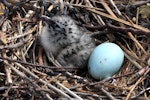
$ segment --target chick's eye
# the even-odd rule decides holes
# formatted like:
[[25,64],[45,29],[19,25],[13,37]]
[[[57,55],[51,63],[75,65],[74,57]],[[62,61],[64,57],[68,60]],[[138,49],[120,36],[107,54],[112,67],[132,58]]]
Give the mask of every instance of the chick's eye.
[[60,28],[60,27],[57,23],[53,22],[50,22],[49,24],[49,28],[52,27],[53,29]]
[[57,24],[55,24],[54,23],[53,28],[56,32],[65,34],[65,28],[61,27]]
[[62,28],[56,23],[54,23],[53,26],[53,28]]

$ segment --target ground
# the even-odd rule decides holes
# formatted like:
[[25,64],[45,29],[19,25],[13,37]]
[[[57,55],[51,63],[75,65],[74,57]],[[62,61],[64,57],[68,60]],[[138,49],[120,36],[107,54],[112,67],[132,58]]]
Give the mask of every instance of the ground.
[[[149,53],[150,55],[150,11],[149,0],[142,1],[138,0],[98,0],[54,0],[25,0],[21,1],[17,0],[1,0],[0,7],[0,52],[0,99],[32,99],[39,100],[37,99],[64,100],[76,98],[77,99],[100,100],[113,100],[117,99],[122,100],[137,99],[148,100],[149,98],[150,82],[149,78],[150,64]],[[100,44],[107,41],[115,43],[119,45],[123,50],[125,55],[125,59],[122,67],[116,74],[111,77],[107,79],[101,80],[94,80],[88,73],[87,69],[69,68],[64,68],[59,65],[57,61],[53,57],[49,62],[44,51],[40,44],[39,35],[41,31],[43,24],[40,18],[41,15],[53,16],[56,15],[60,15],[62,14],[67,15],[73,18],[73,19],[79,27],[81,27],[87,31],[87,33],[92,35],[95,40],[96,45]]]

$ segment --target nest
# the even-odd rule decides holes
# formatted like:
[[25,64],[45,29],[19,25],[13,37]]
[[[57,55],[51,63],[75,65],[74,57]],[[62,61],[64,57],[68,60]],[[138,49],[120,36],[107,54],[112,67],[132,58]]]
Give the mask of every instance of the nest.
[[[102,0],[55,0],[26,0],[22,1],[16,0],[1,0],[0,7],[0,28],[1,26],[0,35],[0,66],[0,99],[45,99],[51,100],[55,99],[64,100],[75,99],[80,100],[84,99],[93,100],[97,99],[106,100],[110,99],[111,100],[121,99],[125,100],[132,99],[148,99],[149,95],[150,88],[149,71],[150,62],[149,58],[150,46],[150,24],[149,15],[150,11],[148,6],[149,0],[145,1],[141,1],[131,0],[130,2],[126,2],[129,0],[119,1],[121,0],[110,0],[106,1]],[[99,81],[94,79],[88,74],[87,70],[83,70],[75,68],[60,68],[56,60],[52,58],[52,62],[47,60],[45,53],[40,44],[38,37],[41,32],[42,26],[42,22],[40,19],[40,15],[45,15],[52,16],[59,14],[65,14],[72,17],[79,26],[84,28],[90,32],[94,37],[96,41],[94,41],[98,44],[108,41],[116,43],[121,47],[125,55],[125,59],[122,67],[119,72],[110,78]]]

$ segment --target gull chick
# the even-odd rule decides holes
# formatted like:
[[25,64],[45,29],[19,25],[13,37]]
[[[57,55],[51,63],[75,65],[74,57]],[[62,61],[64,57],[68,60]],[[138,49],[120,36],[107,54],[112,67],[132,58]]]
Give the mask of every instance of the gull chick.
[[89,56],[94,48],[95,48],[95,45],[93,40],[90,35],[86,34],[86,30],[85,32],[82,28],[79,28],[71,17],[62,15],[60,16],[54,16],[51,18],[43,15],[41,18],[44,22],[45,24],[43,27],[42,32],[40,35],[41,44],[43,47],[48,57],[50,53],[52,53],[54,57],[62,66],[77,67],[82,68],[86,67]]

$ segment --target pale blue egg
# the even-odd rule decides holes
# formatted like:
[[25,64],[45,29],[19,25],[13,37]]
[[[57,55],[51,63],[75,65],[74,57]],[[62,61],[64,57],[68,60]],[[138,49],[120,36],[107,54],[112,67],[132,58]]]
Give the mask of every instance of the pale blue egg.
[[113,43],[103,43],[99,45],[93,50],[93,51],[90,56],[88,63],[88,71],[91,76],[96,79],[100,80],[105,78],[110,77],[116,73],[121,67],[123,63],[124,59],[124,55],[123,51],[117,44]]

